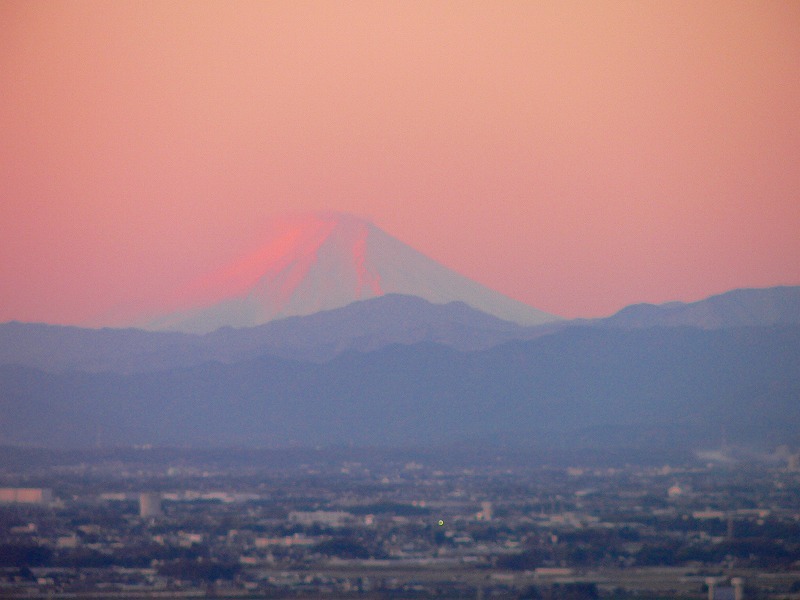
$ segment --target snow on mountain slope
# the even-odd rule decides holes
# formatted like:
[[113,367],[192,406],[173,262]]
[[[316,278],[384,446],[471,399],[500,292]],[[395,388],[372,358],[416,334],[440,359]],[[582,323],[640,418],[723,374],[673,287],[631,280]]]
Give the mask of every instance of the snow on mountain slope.
[[530,326],[560,319],[509,298],[450,270],[389,235],[365,220],[341,213],[317,213],[275,220],[270,225],[268,239],[262,247],[221,270],[201,279],[185,292],[182,308],[150,320],[143,325],[149,329],[194,332],[209,332],[224,326],[243,327],[259,325],[278,318],[310,314],[347,305],[353,302],[392,293],[417,296],[438,304],[458,301],[502,319]]

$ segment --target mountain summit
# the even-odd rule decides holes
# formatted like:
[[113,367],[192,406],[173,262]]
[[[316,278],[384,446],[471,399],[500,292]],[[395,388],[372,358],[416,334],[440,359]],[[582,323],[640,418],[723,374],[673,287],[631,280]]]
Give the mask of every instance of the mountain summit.
[[204,333],[226,326],[250,327],[283,317],[305,315],[344,306],[353,302],[393,293],[417,296],[437,304],[459,301],[502,319],[526,325],[540,324],[560,319],[507,297],[448,269],[362,219],[342,213],[315,213],[307,215],[275,219],[268,224],[266,242],[253,253],[243,256],[226,267],[203,278],[186,290],[180,309],[155,317],[143,325],[149,329]]

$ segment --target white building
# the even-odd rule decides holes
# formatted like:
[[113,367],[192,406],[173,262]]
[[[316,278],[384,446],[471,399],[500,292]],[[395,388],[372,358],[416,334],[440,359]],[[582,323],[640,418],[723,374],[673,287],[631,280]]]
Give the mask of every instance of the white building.
[[351,521],[353,517],[350,513],[342,511],[294,511],[289,513],[289,520],[294,523],[306,525],[320,524],[335,527],[342,526]]
[[0,503],[12,503],[35,504],[48,506],[53,501],[52,490],[48,488],[0,488]]

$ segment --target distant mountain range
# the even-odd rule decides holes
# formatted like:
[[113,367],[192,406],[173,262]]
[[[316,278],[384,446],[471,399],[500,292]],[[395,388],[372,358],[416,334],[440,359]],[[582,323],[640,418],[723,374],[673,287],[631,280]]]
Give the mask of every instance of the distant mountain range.
[[232,364],[209,363],[183,368],[132,374],[75,372],[49,373],[29,367],[10,365],[0,367],[0,442],[4,444],[49,445],[67,447],[93,445],[268,446],[341,444],[410,446],[452,443],[497,435],[552,447],[718,447],[723,441],[768,446],[800,443],[800,325],[709,330],[682,327],[626,330],[578,326],[532,340],[510,342],[488,349],[465,353],[435,344],[393,345],[367,353],[347,352],[321,364],[266,356]]
[[549,450],[591,448],[710,448],[727,440],[759,446],[800,445],[800,287],[736,290],[697,302],[630,306],[605,319],[566,321],[506,298],[444,268],[366,222],[339,214],[323,214],[276,223],[265,247],[187,290],[182,307],[150,318],[146,329],[94,329],[14,322],[0,325],[0,444],[69,447],[139,445],[242,447],[334,444],[399,446],[455,444],[469,447],[473,440],[520,440]]
[[709,447],[721,442],[724,430],[729,440],[752,444],[800,443],[800,287],[759,290],[738,290],[694,304],[628,308],[606,319],[524,327],[489,316],[459,303],[435,305],[419,298],[390,295],[355,303],[343,308],[243,329],[226,328],[204,335],[9,323],[0,327],[0,444],[67,446],[146,444],[205,446],[275,446],[297,444],[422,444],[455,443],[498,436],[554,447]]
[[140,329],[87,329],[78,327],[17,323],[0,324],[0,364],[20,364],[55,372],[72,370],[94,372],[143,372],[191,366],[209,362],[233,363],[264,356],[272,356],[315,362],[326,361],[347,350],[366,352],[394,344],[435,343],[466,351],[484,349],[510,340],[531,338],[559,328],[561,323],[532,327],[524,327],[483,313],[460,302],[438,305],[416,297],[391,294],[353,303],[348,306],[302,317],[292,317],[249,328],[224,327],[208,334],[145,331]]
[[679,326],[717,329],[746,326],[764,326],[800,324],[800,287],[777,288],[736,290],[691,304],[639,305],[628,307],[605,319],[564,321],[526,327],[488,315],[459,302],[438,305],[416,297],[391,294],[353,303],[348,306],[302,317],[292,317],[249,328],[225,327],[203,335],[174,332],[154,332],[137,329],[95,329],[39,324],[12,323],[0,324],[0,364],[17,364],[53,372],[73,371],[134,373],[194,366],[209,362],[229,364],[266,356],[321,363],[347,351],[369,352],[395,344],[434,343],[465,352],[487,349],[513,340],[529,340],[577,326],[624,328],[669,327]]

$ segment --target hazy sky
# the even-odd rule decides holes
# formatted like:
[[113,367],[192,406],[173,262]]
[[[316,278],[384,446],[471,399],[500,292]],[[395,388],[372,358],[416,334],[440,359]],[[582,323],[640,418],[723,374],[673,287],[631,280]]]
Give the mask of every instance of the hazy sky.
[[82,323],[123,303],[149,302],[257,245],[261,226],[270,216],[292,210],[342,210],[368,217],[386,231],[459,272],[535,307],[568,317],[606,315],[630,303],[694,300],[732,288],[800,283],[800,1],[484,2],[37,2],[0,0],[0,320]]

